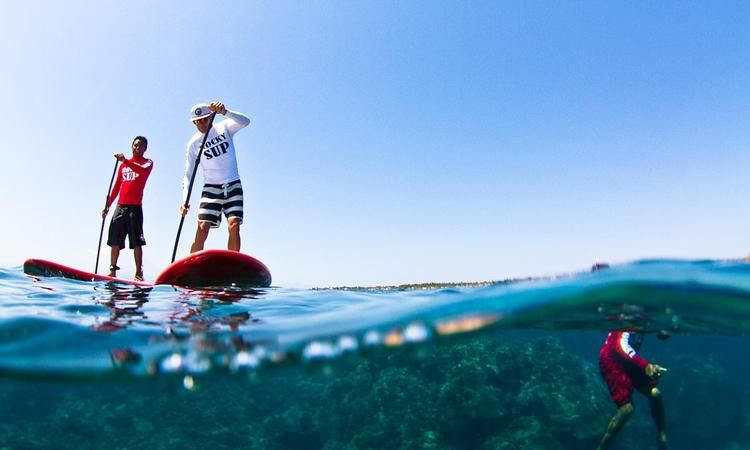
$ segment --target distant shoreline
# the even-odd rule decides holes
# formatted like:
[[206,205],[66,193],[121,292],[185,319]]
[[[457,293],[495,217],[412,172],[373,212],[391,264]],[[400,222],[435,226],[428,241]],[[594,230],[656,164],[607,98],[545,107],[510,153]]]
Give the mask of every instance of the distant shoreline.
[[[575,275],[576,271],[569,273],[551,276],[542,276],[518,278],[499,280],[472,282],[435,282],[392,285],[368,286],[350,286],[328,287],[317,287],[311,289],[313,290],[333,290],[356,291],[400,291],[423,290],[450,288],[465,288],[484,287],[509,284],[521,282],[542,280],[558,278]],[[742,258],[718,260],[715,261],[750,263],[750,255]],[[609,267],[609,264],[602,263],[604,266]],[[585,273],[586,271],[576,272],[578,273]]]
[[312,288],[312,290],[333,290],[356,291],[395,291],[427,290],[449,288],[465,288],[484,287],[509,284],[520,282],[537,280],[542,278],[530,277],[525,278],[517,278],[501,280],[470,282],[435,282],[408,284],[372,286],[350,286],[328,287],[320,287]]

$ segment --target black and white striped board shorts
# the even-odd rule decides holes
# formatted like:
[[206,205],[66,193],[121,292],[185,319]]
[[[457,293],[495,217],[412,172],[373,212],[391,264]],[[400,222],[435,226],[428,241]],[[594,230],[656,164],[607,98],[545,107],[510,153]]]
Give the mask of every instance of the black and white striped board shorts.
[[210,223],[211,228],[215,228],[220,225],[222,211],[228,219],[234,217],[239,218],[240,224],[242,223],[243,215],[243,192],[240,180],[236,180],[226,184],[205,184],[203,188],[198,214],[198,221]]

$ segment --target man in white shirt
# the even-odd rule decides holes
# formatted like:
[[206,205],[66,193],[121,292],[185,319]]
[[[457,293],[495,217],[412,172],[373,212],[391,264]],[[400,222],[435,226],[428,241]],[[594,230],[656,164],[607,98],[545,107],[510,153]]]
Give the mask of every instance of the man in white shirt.
[[[235,133],[249,124],[251,120],[242,114],[228,110],[222,102],[213,102],[209,104],[203,103],[195,105],[191,110],[191,117],[198,130],[187,143],[186,153],[185,174],[183,180],[183,199],[187,199],[189,185],[200,150],[200,164],[203,169],[204,186],[202,191],[198,214],[198,225],[194,241],[191,247],[191,253],[202,250],[211,228],[217,228],[221,221],[222,212],[226,217],[229,231],[228,250],[240,251],[240,228],[243,218],[243,196],[233,139]],[[213,113],[224,115],[227,118],[219,122],[215,121],[209,131],[209,117]],[[183,216],[187,214],[190,205],[182,204],[179,209]],[[205,133],[208,133],[202,152],[201,147]]]

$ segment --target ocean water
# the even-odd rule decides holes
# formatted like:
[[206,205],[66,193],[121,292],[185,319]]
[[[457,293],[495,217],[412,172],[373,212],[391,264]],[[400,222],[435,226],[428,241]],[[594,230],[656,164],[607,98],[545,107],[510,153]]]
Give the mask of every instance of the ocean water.
[[[669,369],[660,381],[666,408],[670,449],[750,450],[750,264],[709,261],[644,261],[600,271],[477,287],[401,290],[304,290],[283,288],[188,290],[164,286],[144,288],[26,276],[20,268],[0,269],[0,449],[481,449],[594,449],[616,409],[598,370],[598,352],[609,330],[628,328],[647,333],[640,355]],[[612,449],[656,449],[656,434],[646,400],[634,393],[635,414],[613,443]],[[666,341],[655,336],[662,329],[670,334]]]

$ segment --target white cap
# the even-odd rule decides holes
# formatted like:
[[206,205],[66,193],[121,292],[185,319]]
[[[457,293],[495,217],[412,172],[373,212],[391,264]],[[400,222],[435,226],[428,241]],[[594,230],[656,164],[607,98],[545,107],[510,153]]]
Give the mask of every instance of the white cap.
[[209,108],[209,105],[206,103],[201,103],[194,105],[191,109],[191,121],[197,120],[206,117],[210,116],[212,112]]

